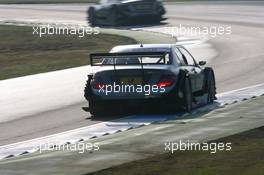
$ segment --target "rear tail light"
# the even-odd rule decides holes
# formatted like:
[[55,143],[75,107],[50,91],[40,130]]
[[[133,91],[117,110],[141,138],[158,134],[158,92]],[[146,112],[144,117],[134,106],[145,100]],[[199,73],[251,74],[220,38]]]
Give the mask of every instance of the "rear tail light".
[[105,88],[105,84],[104,84],[97,78],[98,79],[93,79],[91,80],[91,84],[92,88],[99,90],[100,89],[104,89]]
[[104,89],[105,87],[105,85],[101,83],[95,83],[93,86],[93,88],[99,90],[100,89]]
[[164,75],[164,77],[163,75],[159,81],[158,80],[157,86],[160,87],[169,87],[173,85],[175,81],[175,77],[172,75]]
[[173,83],[169,81],[163,81],[165,82],[160,82],[156,85],[159,87],[168,87],[172,85]]

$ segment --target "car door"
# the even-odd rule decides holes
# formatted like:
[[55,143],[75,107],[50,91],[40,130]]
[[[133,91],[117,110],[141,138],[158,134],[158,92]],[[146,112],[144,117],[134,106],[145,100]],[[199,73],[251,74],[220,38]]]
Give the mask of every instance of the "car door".
[[190,73],[192,76],[193,82],[192,86],[195,92],[199,91],[203,89],[204,76],[203,69],[199,66],[197,64],[193,57],[185,48],[181,47],[179,49],[182,55],[183,59],[185,59],[187,62],[189,69]]
[[185,54],[184,56],[176,46],[174,49],[174,52],[177,56],[180,62],[180,64],[182,68],[183,69],[187,71],[188,71],[189,76],[192,86],[192,91],[195,92],[196,90],[196,86],[195,88],[196,82],[196,75],[194,71],[192,70],[193,68],[193,66],[188,65],[187,59],[185,58]]

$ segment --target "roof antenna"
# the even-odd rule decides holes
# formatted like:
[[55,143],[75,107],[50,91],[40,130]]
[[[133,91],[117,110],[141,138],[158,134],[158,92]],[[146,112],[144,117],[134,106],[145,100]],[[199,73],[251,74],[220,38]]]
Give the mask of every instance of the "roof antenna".
[[140,46],[142,49],[143,45],[142,42]]

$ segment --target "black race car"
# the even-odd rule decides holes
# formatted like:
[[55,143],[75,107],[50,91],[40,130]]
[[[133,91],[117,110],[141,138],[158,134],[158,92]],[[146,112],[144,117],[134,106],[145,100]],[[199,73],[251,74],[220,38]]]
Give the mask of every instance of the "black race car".
[[89,112],[94,115],[102,115],[111,110],[118,110],[118,107],[125,108],[125,107],[151,105],[152,109],[158,108],[162,109],[166,106],[171,105],[175,108],[181,108],[186,111],[190,112],[194,106],[212,103],[216,98],[216,93],[215,78],[213,69],[209,67],[202,67],[207,63],[204,61],[196,62],[192,55],[182,46],[178,45],[164,44],[152,44],[148,45],[132,45],[118,46],[113,48],[110,53],[96,54],[91,54],[91,66],[95,67],[94,71],[89,76],[85,90],[85,97],[88,101],[89,105]]
[[100,25],[106,25],[113,26],[122,25],[139,24],[153,22],[160,22],[163,18],[164,13],[165,15],[165,10],[161,1],[155,0],[101,0],[99,5],[92,6],[88,10],[88,20],[91,26]]

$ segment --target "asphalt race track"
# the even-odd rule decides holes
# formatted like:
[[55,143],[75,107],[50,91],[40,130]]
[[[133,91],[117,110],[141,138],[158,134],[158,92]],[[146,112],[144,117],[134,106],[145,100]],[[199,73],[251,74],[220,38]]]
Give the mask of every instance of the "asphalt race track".
[[[239,2],[240,4],[229,2],[217,3],[203,2],[202,4],[196,3],[187,3],[171,4],[166,6],[168,12],[167,14],[168,20],[166,21],[168,26],[188,25],[203,26],[219,25],[232,27],[232,34],[211,38],[210,42],[216,49],[218,54],[209,64],[215,69],[218,92],[224,92],[249,86],[262,83],[264,82],[264,35],[263,31],[264,23],[264,14],[263,10],[264,2]],[[89,113],[82,112],[81,107],[86,106],[86,103],[82,102],[53,111],[49,111],[36,115],[5,123],[0,123],[0,145],[3,145],[47,135],[97,123],[102,121],[91,121],[89,118]],[[85,23],[85,12],[88,5],[78,4],[68,4],[64,5],[0,5],[0,20],[10,20],[38,22],[70,22]]]

